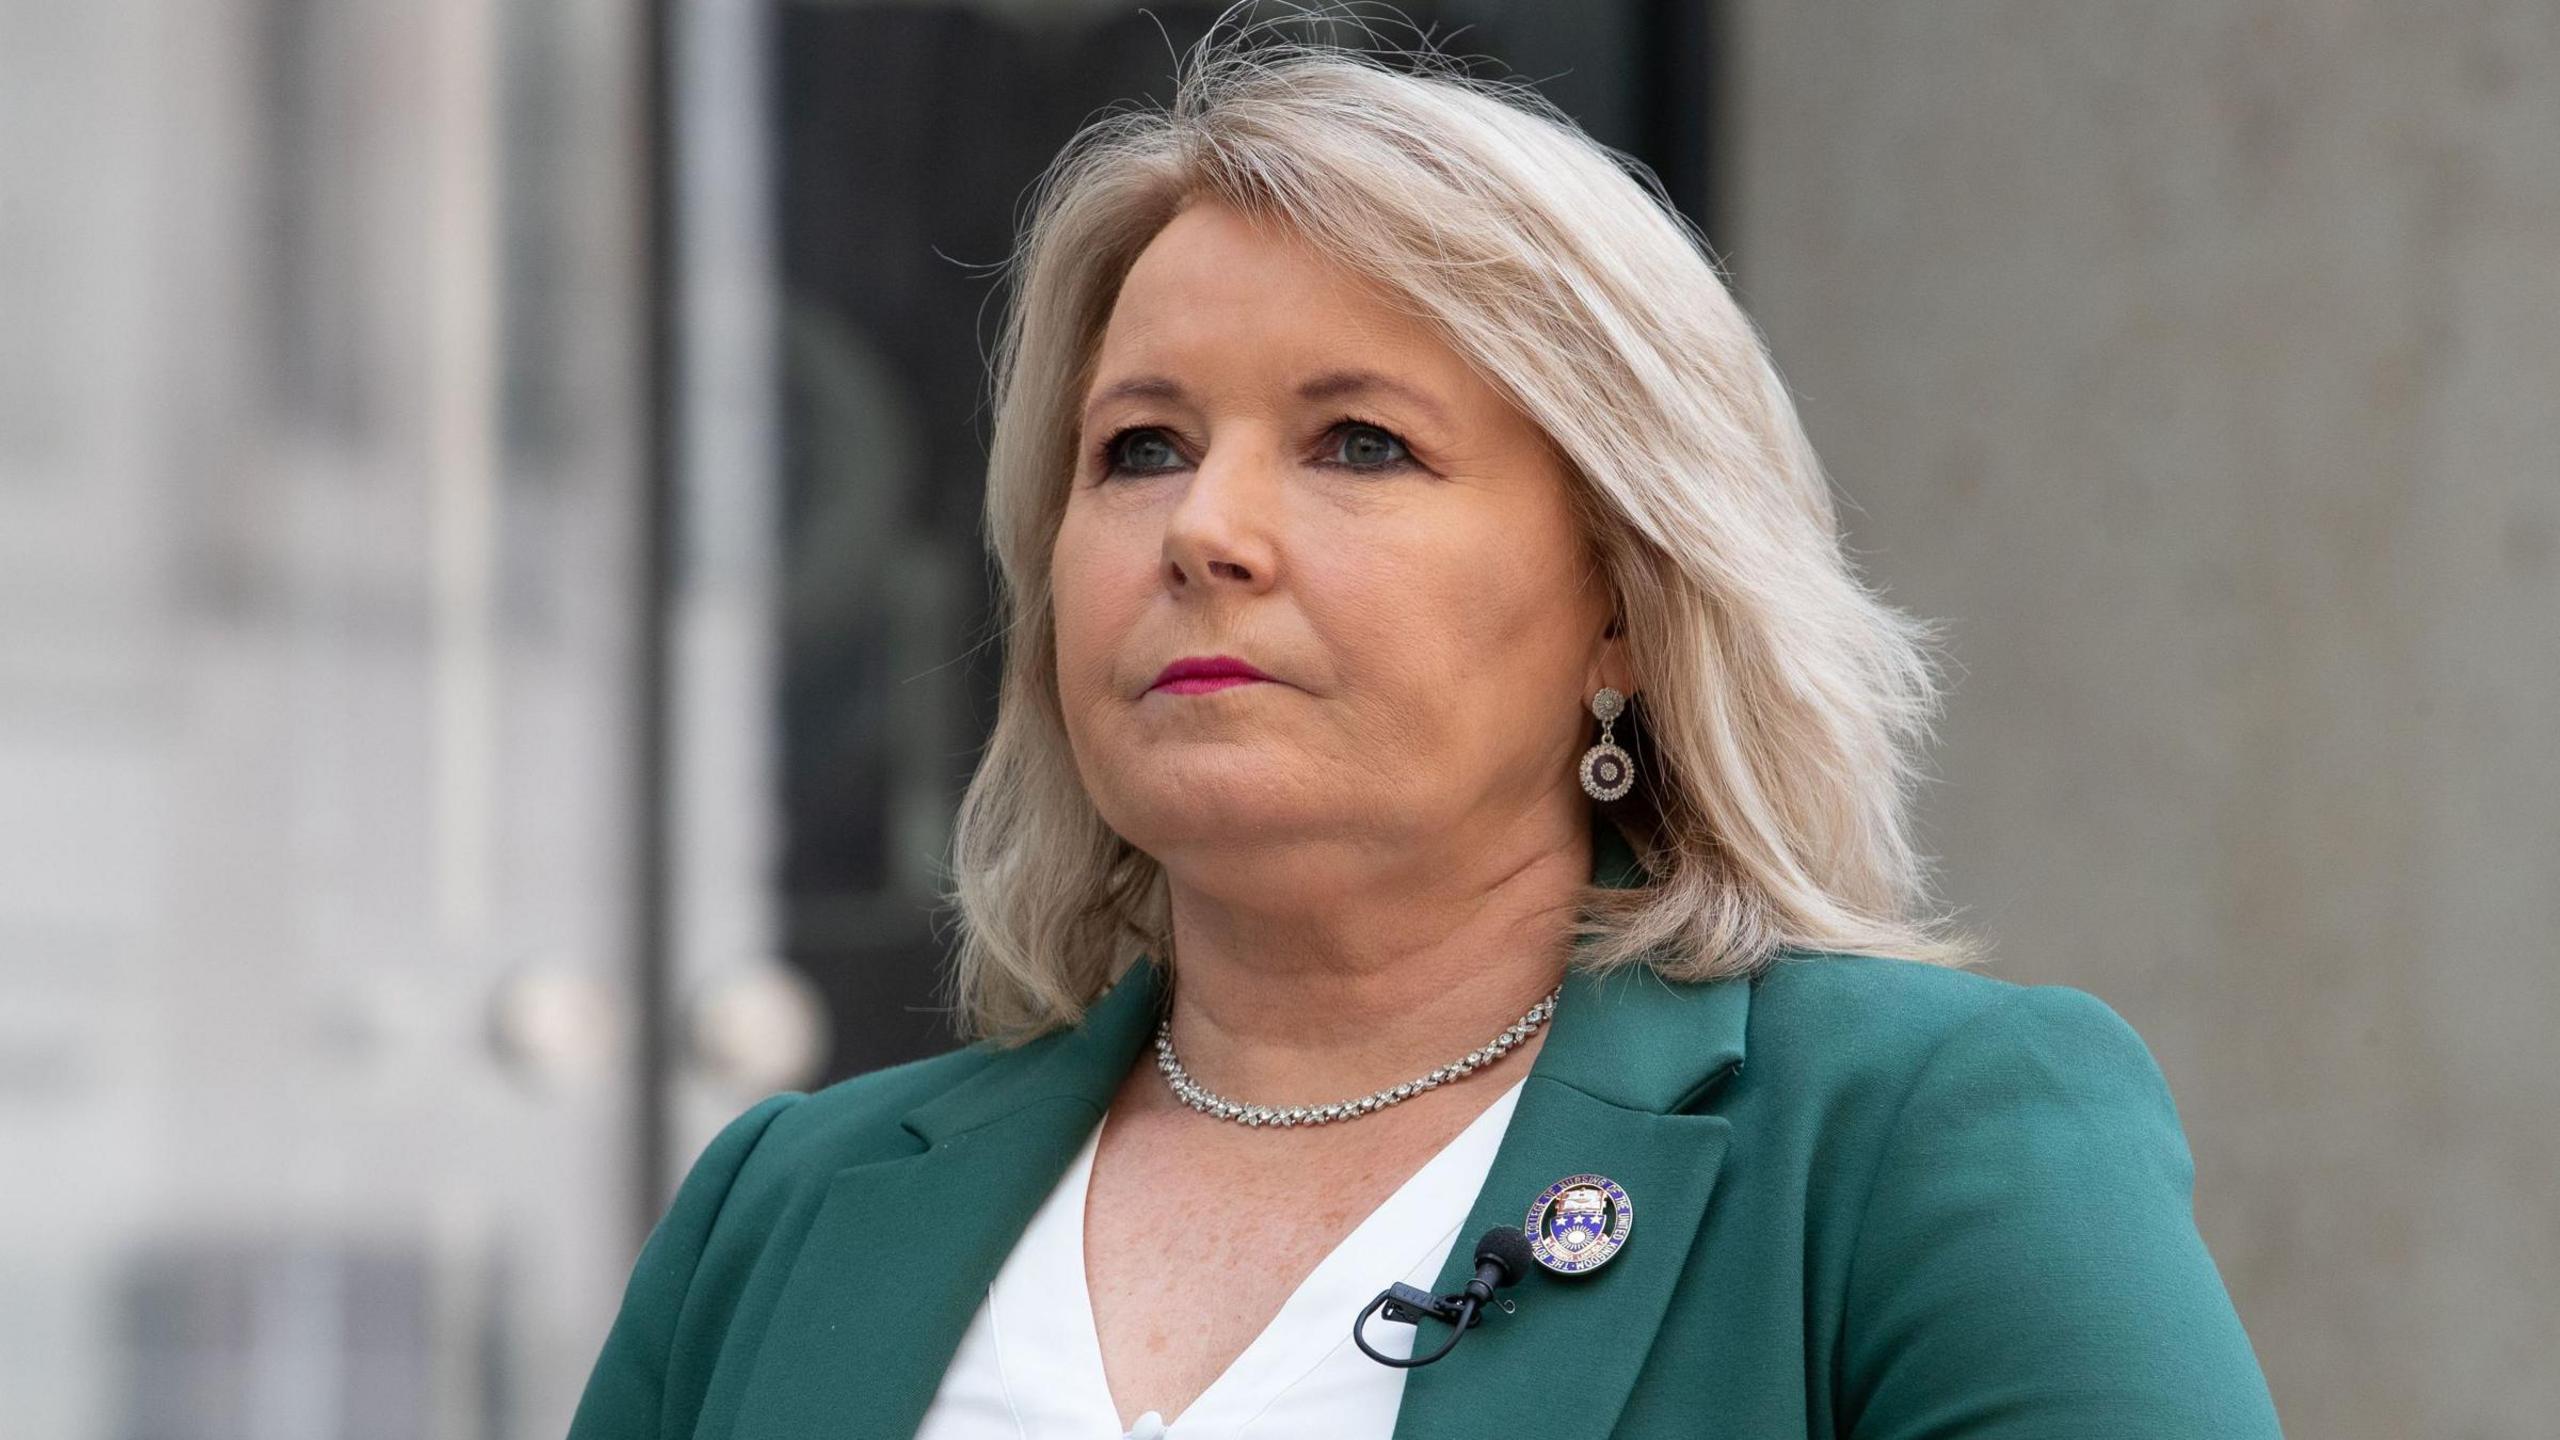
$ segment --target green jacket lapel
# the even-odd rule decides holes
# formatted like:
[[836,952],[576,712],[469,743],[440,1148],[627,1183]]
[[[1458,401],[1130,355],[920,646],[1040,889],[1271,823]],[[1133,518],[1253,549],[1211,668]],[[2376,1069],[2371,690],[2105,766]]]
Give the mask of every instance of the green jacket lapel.
[[[1611,1433],[1669,1304],[1731,1142],[1731,1123],[1719,1115],[1689,1113],[1718,1080],[1743,1063],[1750,998],[1748,979],[1677,985],[1639,964],[1600,975],[1573,968],[1488,1176],[1437,1280],[1438,1293],[1455,1293],[1473,1276],[1476,1240],[1494,1225],[1523,1226],[1532,1200],[1555,1180],[1583,1171],[1606,1175],[1624,1188],[1636,1214],[1623,1251],[1592,1272],[1568,1277],[1539,1268],[1504,1292],[1516,1309],[1493,1311],[1444,1359],[1409,1372],[1393,1440],[1533,1432],[1546,1440],[1591,1440]],[[1595,818],[1594,882],[1619,889],[1640,885],[1644,877],[1631,847],[1610,824]]]
[[[1436,1283],[1438,1293],[1454,1293],[1473,1277],[1476,1240],[1494,1225],[1523,1226],[1532,1200],[1556,1179],[1585,1171],[1617,1180],[1631,1200],[1635,1218],[1623,1251],[1590,1273],[1568,1277],[1539,1268],[1501,1295],[1515,1302],[1514,1312],[1492,1311],[1445,1359],[1410,1371],[1393,1440],[1439,1440],[1495,1434],[1536,1434],[1543,1440],[1593,1440],[1610,1434],[1648,1352],[1713,1192],[1732,1135],[1722,1116],[1682,1113],[1722,1074],[1742,1061],[1749,997],[1747,980],[1673,986],[1641,967],[1598,976],[1572,970],[1491,1169]],[[1442,1333],[1435,1324],[1417,1343],[1435,1345]]]
[[[967,1080],[925,1102],[901,1119],[921,1147],[916,1153],[838,1170],[825,1191],[770,1319],[733,1433],[737,1440],[906,1440],[913,1435],[988,1287],[1037,1209],[1100,1118],[1153,1024],[1163,987],[1160,967],[1141,956],[1088,1011],[1084,1023],[999,1054]],[[887,1217],[920,1209],[930,1216],[929,1251],[909,1260],[882,1243]]]

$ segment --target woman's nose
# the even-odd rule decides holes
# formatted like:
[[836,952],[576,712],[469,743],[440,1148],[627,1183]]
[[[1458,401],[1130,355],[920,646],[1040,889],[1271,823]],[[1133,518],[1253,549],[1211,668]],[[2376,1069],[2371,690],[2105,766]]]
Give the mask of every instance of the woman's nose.
[[1278,461],[1232,446],[1225,454],[1213,452],[1192,471],[1166,518],[1164,579],[1173,590],[1264,589],[1273,581],[1277,559],[1276,537],[1283,484]]

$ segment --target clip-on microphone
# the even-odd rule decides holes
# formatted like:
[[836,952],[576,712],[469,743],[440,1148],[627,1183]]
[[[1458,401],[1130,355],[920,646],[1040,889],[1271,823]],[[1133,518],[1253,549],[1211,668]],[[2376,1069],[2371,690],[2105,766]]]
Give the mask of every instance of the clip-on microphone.
[[[1481,1322],[1483,1309],[1498,1288],[1518,1282],[1535,1260],[1523,1229],[1499,1225],[1481,1237],[1475,1251],[1476,1275],[1457,1296],[1436,1296],[1398,1281],[1366,1305],[1353,1324],[1354,1343],[1373,1360],[1395,1368],[1410,1368],[1435,1361],[1448,1354],[1468,1329]],[[1400,1359],[1381,1353],[1368,1344],[1361,1330],[1372,1312],[1381,1312],[1388,1321],[1418,1325],[1426,1317],[1449,1323],[1454,1328],[1448,1340],[1429,1355]]]

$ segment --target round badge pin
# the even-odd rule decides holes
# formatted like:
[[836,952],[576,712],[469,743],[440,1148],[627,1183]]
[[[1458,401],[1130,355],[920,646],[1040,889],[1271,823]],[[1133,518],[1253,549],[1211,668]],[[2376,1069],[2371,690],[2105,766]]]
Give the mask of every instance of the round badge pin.
[[1625,1246],[1633,1221],[1633,1205],[1625,1189],[1604,1175],[1583,1173],[1564,1177],[1543,1190],[1531,1206],[1524,1226],[1535,1258],[1547,1269],[1562,1274],[1586,1274],[1616,1255]]

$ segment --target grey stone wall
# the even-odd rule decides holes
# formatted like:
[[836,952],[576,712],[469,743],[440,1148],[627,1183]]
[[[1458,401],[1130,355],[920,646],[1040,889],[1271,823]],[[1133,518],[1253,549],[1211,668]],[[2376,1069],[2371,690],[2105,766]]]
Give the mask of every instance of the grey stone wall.
[[2337,1439],[2548,1435],[2560,1403],[2560,964],[2560,63],[2560,9],[2545,0],[2249,5],[2170,0],[2142,6],[1748,4],[1737,6],[1725,135],[1732,228],[1716,236],[1851,509],[1852,543],[1896,601],[1947,621],[1959,670],[1925,817],[1949,894],[1996,945],[1995,974],[2093,989],[2142,1030],[2171,1080],[2199,1163],[2198,1212],[2293,1434]]

